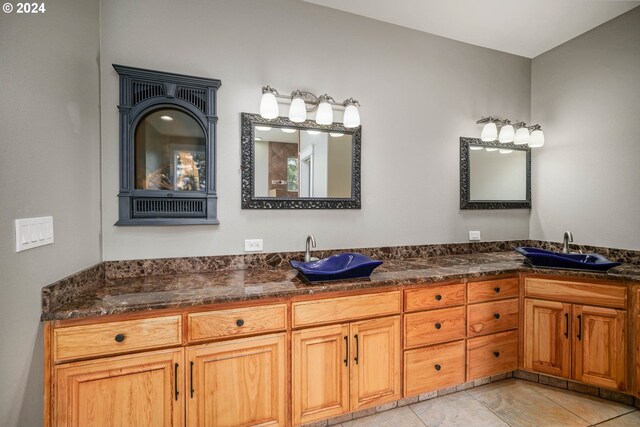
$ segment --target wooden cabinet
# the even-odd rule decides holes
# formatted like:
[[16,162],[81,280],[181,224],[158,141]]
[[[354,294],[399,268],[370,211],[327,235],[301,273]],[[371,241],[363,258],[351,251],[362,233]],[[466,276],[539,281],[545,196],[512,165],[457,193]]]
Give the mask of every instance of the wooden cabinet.
[[189,383],[187,387],[187,425],[194,427],[225,427],[256,425],[267,426],[284,426],[286,422],[286,400],[285,381],[286,358],[285,354],[286,338],[285,333],[248,338],[187,348],[186,358]]
[[465,383],[465,342],[462,340],[454,342],[405,351],[404,377],[405,389],[405,396],[411,396],[460,384]]
[[498,301],[475,304],[471,304],[467,306],[467,336],[470,337],[498,332],[518,328],[519,318],[519,309],[518,298]]
[[393,316],[338,325],[301,330],[292,332],[292,391],[293,425],[303,424],[390,401],[400,399],[400,316]]
[[518,356],[518,330],[504,332],[467,339],[467,376],[466,380],[469,381],[515,370],[517,368]]
[[566,378],[570,377],[570,353],[571,345],[569,328],[571,305],[567,303],[530,299],[526,299],[524,306],[525,310],[524,321],[524,368],[528,370]]
[[524,369],[571,379],[588,384],[622,390],[626,390],[626,331],[627,313],[623,310],[554,301],[549,301],[525,298],[525,342]]
[[178,427],[183,425],[184,383],[183,349],[165,350],[65,364],[55,367],[54,378],[54,392],[55,398],[53,422],[56,427],[138,427],[142,426],[165,427]]

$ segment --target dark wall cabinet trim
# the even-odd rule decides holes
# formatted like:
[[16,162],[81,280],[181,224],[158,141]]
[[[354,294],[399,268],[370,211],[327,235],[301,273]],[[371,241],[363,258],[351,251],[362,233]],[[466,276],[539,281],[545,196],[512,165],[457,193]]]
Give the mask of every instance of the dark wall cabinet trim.
[[[217,89],[222,85],[220,80],[136,68],[113,64],[119,76],[120,159],[119,218],[115,225],[120,226],[147,225],[172,225],[217,224],[216,162],[216,132],[217,116],[216,105]],[[135,131],[139,122],[149,113],[163,108],[170,108],[178,110],[192,117],[202,127],[205,137],[206,181],[204,191],[168,191],[135,189],[134,157]]]

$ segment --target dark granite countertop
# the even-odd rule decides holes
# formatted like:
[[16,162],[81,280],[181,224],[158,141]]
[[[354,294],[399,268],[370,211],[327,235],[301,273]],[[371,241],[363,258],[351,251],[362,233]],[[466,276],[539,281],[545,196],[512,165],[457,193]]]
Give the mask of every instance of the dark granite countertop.
[[103,279],[90,286],[75,289],[64,303],[52,306],[43,306],[42,320],[54,320],[87,317],[166,308],[175,308],[234,301],[251,300],[313,294],[328,292],[420,283],[426,284],[455,279],[513,273],[521,271],[536,272],[575,277],[640,282],[640,265],[624,264],[605,273],[531,268],[523,263],[523,257],[515,252],[492,252],[484,253],[439,256],[399,260],[395,259],[387,260],[367,279],[346,280],[313,284],[305,283],[291,267],[266,268],[254,268],[211,272]]

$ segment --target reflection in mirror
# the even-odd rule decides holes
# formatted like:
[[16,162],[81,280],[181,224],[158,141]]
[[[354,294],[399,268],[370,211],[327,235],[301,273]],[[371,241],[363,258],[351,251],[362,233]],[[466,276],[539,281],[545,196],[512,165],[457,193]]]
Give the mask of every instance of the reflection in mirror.
[[203,129],[193,117],[176,109],[161,109],[150,113],[140,121],[135,131],[135,188],[147,190],[200,191],[205,191],[206,187],[205,135]]
[[241,113],[242,148],[242,209],[361,209],[360,195],[361,127],[345,128],[340,122],[322,126],[310,120],[300,123],[294,122],[285,117],[266,119],[257,114]]
[[531,208],[530,169],[530,148],[525,145],[506,144],[497,142],[484,142],[479,139],[469,138],[460,138],[460,176],[461,180],[460,197],[460,203],[461,209],[502,209]]
[[352,135],[347,134],[307,129],[308,130],[277,127],[255,126],[254,132],[255,150],[255,197],[302,198],[316,197],[329,198],[351,198],[352,156]]

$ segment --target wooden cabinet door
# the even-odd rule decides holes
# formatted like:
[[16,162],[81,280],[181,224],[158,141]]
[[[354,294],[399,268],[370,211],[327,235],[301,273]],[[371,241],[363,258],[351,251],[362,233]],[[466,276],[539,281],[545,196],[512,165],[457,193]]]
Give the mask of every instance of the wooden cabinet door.
[[149,352],[59,365],[54,368],[55,405],[54,422],[57,427],[177,427],[183,426],[184,414],[183,409],[184,401],[183,349]]
[[569,378],[571,373],[570,366],[571,343],[570,334],[570,319],[571,305],[559,302],[530,299],[525,299],[524,334],[525,345],[524,350],[524,369],[539,372],[561,377]]
[[187,375],[189,379],[186,389],[187,409],[187,425],[195,427],[222,427],[258,425],[263,426],[284,426],[286,422],[286,405],[285,378],[286,360],[285,351],[286,345],[285,334],[281,333],[191,347],[187,349]]
[[351,411],[355,411],[361,408],[396,400],[401,397],[400,385],[401,379],[400,316],[354,322],[350,326],[352,344],[350,349],[351,357],[350,368],[351,386]]
[[349,411],[349,350],[349,324],[343,324],[296,331],[292,332],[292,416],[294,425],[304,424],[317,420],[324,419],[342,414]]
[[574,380],[597,386],[625,390],[625,376],[626,368],[625,357],[626,311],[581,305],[573,305],[574,331],[573,335],[574,349]]

